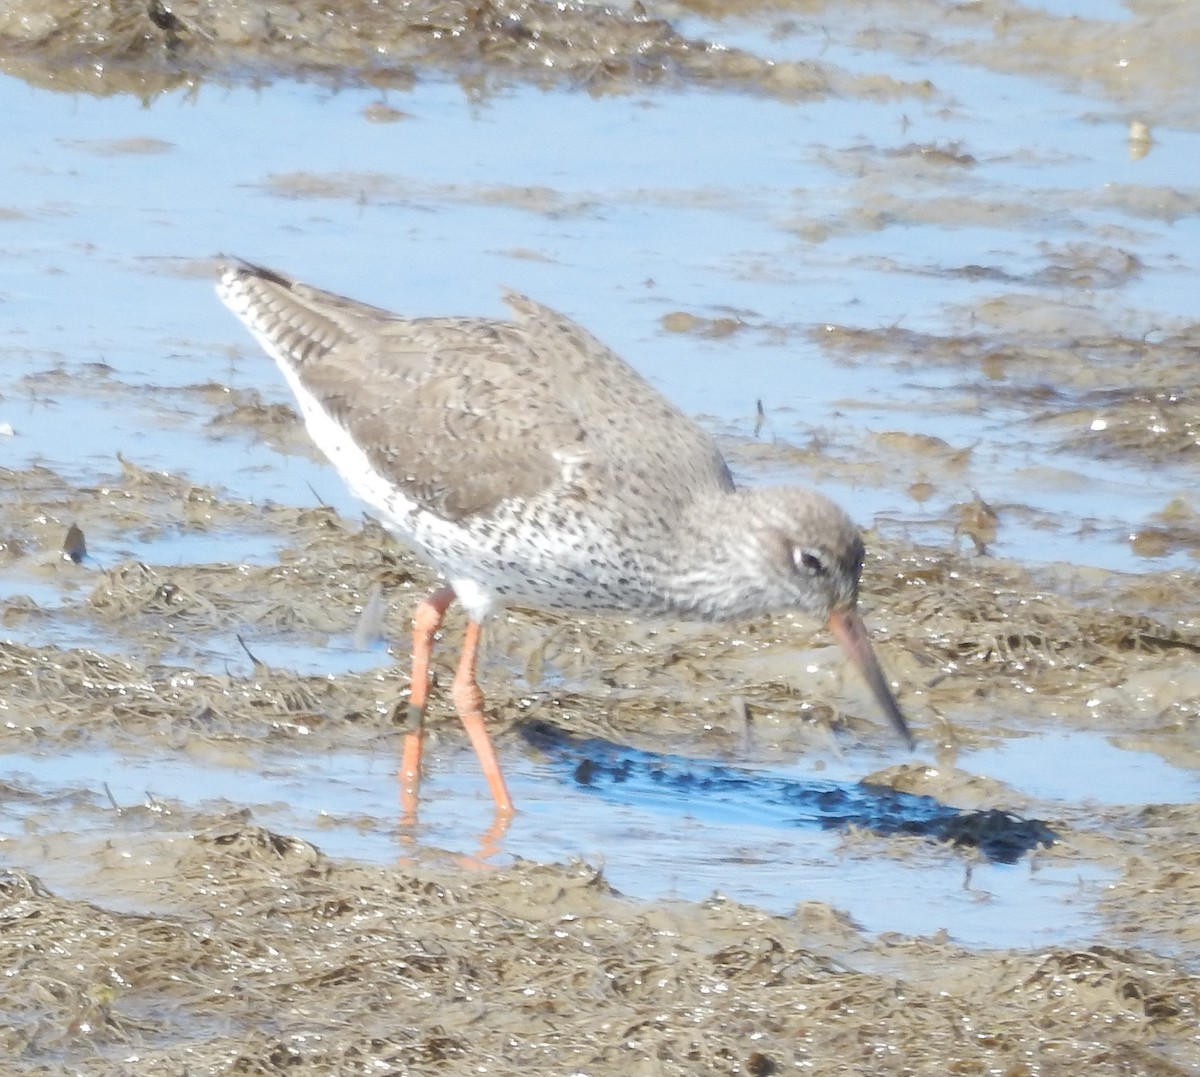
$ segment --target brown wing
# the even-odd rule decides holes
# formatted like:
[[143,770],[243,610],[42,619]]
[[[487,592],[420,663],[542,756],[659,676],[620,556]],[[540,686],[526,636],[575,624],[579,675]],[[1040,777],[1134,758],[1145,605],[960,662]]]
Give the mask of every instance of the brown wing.
[[274,356],[287,363],[328,414],[349,431],[376,469],[426,509],[455,520],[487,512],[506,499],[530,499],[574,475],[594,484],[650,480],[646,485],[688,500],[698,487],[730,489],[733,483],[714,443],[615,354],[570,320],[517,294],[506,297],[518,317],[512,322],[457,318],[409,319],[312,287],[260,267],[237,265],[224,270],[221,294]]
[[468,319],[408,319],[295,281],[259,267],[238,264],[223,273],[222,295],[270,351],[287,363],[330,416],[349,431],[376,469],[424,508],[453,520],[486,512],[505,499],[533,497],[561,479],[563,467],[555,453],[578,453],[584,440],[583,427],[561,403],[532,384],[522,368],[519,343],[510,324]]
[[641,375],[602,342],[568,318],[520,294],[508,293],[505,298],[514,311],[528,365],[551,382],[546,394],[572,402],[594,460],[606,461],[622,484],[640,483],[648,496],[667,511],[690,502],[698,492],[734,489],[725,461],[711,437],[656,390]]

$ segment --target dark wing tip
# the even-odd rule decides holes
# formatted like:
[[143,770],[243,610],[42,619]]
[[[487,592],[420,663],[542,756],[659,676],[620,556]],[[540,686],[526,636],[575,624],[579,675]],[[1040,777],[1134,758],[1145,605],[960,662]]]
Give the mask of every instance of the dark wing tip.
[[232,277],[241,280],[253,277],[279,286],[291,290],[295,283],[294,279],[272,269],[236,256],[219,255],[220,274],[222,278]]

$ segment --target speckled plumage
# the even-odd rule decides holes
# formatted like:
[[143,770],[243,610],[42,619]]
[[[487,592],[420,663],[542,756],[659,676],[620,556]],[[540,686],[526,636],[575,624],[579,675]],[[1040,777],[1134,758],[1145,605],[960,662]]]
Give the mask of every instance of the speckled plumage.
[[[567,318],[519,294],[507,295],[513,321],[459,318],[407,318],[305,285],[271,270],[236,262],[223,267],[218,293],[276,361],[297,398],[311,435],[355,492],[379,512],[390,529],[439,568],[475,623],[508,604],[570,610],[609,610],[706,619],[736,618],[796,608],[820,619],[853,615],[864,550],[857,530],[838,507],[814,491],[792,488],[737,490],[713,440],[608,348]],[[864,672],[898,730],[910,737],[876,664]],[[860,666],[867,661],[838,633]],[[859,624],[856,640],[870,652]]]

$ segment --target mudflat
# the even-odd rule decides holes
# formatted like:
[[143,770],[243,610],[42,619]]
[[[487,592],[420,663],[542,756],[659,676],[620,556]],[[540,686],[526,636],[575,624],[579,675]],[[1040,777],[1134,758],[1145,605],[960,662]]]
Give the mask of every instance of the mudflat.
[[[329,857],[309,842],[265,829],[232,797],[200,809],[160,789],[137,804],[4,779],[4,796],[23,821],[0,844],[0,1070],[25,1074],[712,1074],[1196,1074],[1200,1069],[1200,804],[1070,805],[1043,821],[1054,841],[1024,853],[1030,865],[1088,863],[1111,873],[1086,945],[972,950],[943,935],[867,934],[845,914],[797,893],[795,911],[779,916],[728,899],[639,901],[614,891],[599,864],[493,863],[480,799],[480,846],[445,853],[400,832],[401,857],[385,866]],[[176,753],[242,766],[276,752],[316,757],[346,747],[383,757],[400,741],[392,711],[408,690],[403,651],[412,604],[436,584],[433,575],[369,521],[240,497],[127,460],[85,485],[47,466],[0,468],[0,560],[27,585],[2,601],[0,743],[8,754],[85,749],[153,759]],[[197,80],[313,78],[402,88],[428,69],[460,78],[469,93],[520,80],[557,92],[619,93],[664,83],[788,98],[924,93],[920,79],[854,75],[819,62],[772,63],[748,50],[715,48],[673,26],[680,9],[722,14],[717,4],[615,9],[565,4],[436,4],[86,3],[13,1],[0,16],[0,66],[34,84],[79,92],[153,94]],[[953,548],[869,534],[864,596],[880,651],[925,744],[919,760],[872,775],[874,783],[967,809],[1027,810],[1013,791],[955,769],[955,752],[1017,735],[997,716],[1019,714],[1032,698],[1059,701],[1059,720],[1158,755],[1182,769],[1200,768],[1200,572],[1181,570],[1127,574],[1067,565],[1032,567],[987,555],[991,509],[963,504]],[[802,701],[775,668],[806,633],[791,620],[663,633],[612,619],[559,619],[518,611],[497,626],[492,647],[528,675],[493,666],[483,678],[501,752],[526,751],[521,728],[536,722],[653,751],[727,752],[741,734],[737,714],[712,702],[737,698],[780,758],[837,734],[867,743],[887,737],[866,706],[850,713],[816,681]],[[854,362],[871,353],[915,354],[972,369],[1026,363],[1052,368],[1058,385],[1087,387],[1097,362],[1136,364],[1136,385],[1098,400],[1113,457],[1149,461],[1197,454],[1200,408],[1188,390],[1195,340],[1179,333],[1150,341],[1092,334],[1085,347],[1003,354],[978,338],[824,327],[823,346]],[[367,672],[315,677],[256,660],[247,675],[163,658],[248,624],[313,640],[351,629],[372,605],[401,660]],[[156,534],[269,533],[283,552],[266,563],[239,563],[235,551],[193,564],[78,559],[89,533]],[[208,386],[191,391],[212,432],[300,447],[304,436],[293,413]],[[1100,79],[1103,34],[1051,38],[1011,15],[1010,32],[1028,45],[983,62],[1058,65]],[[943,446],[915,437],[867,444],[839,475],[914,459],[934,478],[960,465]],[[931,837],[848,829],[843,841],[859,855],[920,859]],[[781,443],[730,440],[737,465],[768,470],[806,455]],[[1143,539],[1173,550],[1196,544],[1196,515],[1182,504]],[[442,692],[428,716],[433,737],[452,745],[461,735]],[[94,394],[98,414],[121,387],[99,369],[71,388]],[[50,621],[71,631],[76,644],[17,642],[30,628]],[[1035,400],[1068,450],[1075,433],[1046,393]],[[1080,253],[1070,272],[1098,277],[1133,271]],[[1164,19],[1160,54],[1169,62],[1180,26]],[[23,387],[49,397],[59,388],[51,372]],[[562,678],[538,688],[536,671],[550,664]],[[450,647],[438,655],[440,682],[450,681]],[[211,266],[188,264],[199,289]],[[963,874],[980,853],[966,843]]]

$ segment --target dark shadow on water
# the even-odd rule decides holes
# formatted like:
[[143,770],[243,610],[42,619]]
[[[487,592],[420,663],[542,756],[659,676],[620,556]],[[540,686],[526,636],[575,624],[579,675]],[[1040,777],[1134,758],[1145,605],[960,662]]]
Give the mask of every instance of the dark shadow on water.
[[679,811],[722,824],[742,822],[761,826],[839,828],[859,827],[881,835],[915,835],[979,850],[988,860],[1009,865],[1037,847],[1053,845],[1057,835],[1042,821],[1022,818],[1000,810],[966,811],[947,806],[930,797],[863,783],[781,778],[701,760],[645,752],[598,738],[578,738],[548,723],[530,720],[517,727],[523,739],[578,785],[612,802]]

